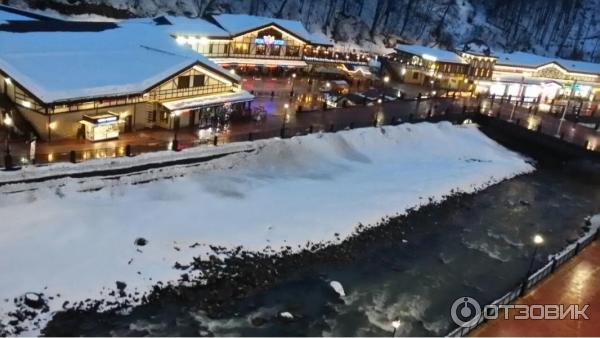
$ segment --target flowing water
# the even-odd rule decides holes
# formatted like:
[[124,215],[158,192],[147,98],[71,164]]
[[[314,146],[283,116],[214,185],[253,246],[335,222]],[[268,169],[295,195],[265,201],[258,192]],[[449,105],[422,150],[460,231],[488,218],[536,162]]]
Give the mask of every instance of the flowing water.
[[[462,197],[460,203],[445,203],[427,214],[409,218],[404,240],[396,243],[374,244],[372,250],[358,254],[352,262],[324,264],[302,268],[283,282],[242,300],[220,318],[208,318],[196,301],[168,299],[158,305],[148,306],[108,321],[98,321],[94,314],[86,316],[73,335],[176,335],[313,336],[327,335],[342,336],[384,336],[392,334],[391,321],[399,319],[401,324],[396,335],[443,335],[454,327],[450,320],[450,306],[458,297],[469,296],[485,303],[499,297],[520,282],[526,273],[532,253],[531,237],[539,232],[547,239],[536,257],[536,265],[540,266],[548,255],[556,252],[579,235],[586,216],[600,212],[600,186],[560,169],[542,168],[535,173],[503,182],[471,196]],[[346,297],[340,297],[328,283],[338,281],[344,286]],[[294,319],[282,318],[281,312],[289,312]],[[52,324],[60,327],[60,321]]]

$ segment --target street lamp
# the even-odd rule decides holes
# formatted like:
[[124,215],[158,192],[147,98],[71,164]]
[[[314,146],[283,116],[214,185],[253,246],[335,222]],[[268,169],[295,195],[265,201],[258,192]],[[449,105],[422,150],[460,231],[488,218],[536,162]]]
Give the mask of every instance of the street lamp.
[[530,261],[529,267],[527,271],[526,279],[526,281],[529,276],[533,267],[538,248],[544,243],[544,239],[541,235],[537,234],[533,237],[534,250]]
[[177,151],[179,150],[178,143],[178,138],[179,122],[180,122],[179,118],[182,112],[178,110],[171,113],[171,117],[173,118],[174,138],[172,144],[172,150]]
[[401,321],[398,319],[393,321],[392,322],[391,324],[393,328],[393,337],[395,337],[397,329],[401,326]]
[[5,154],[4,159],[5,169],[9,170],[12,169],[12,157],[10,153],[10,129],[13,125],[13,121],[11,117],[7,114],[3,121],[4,124],[6,128],[5,150]]
[[295,84],[296,73],[293,73],[292,76],[292,85],[290,95],[290,97],[293,97]]

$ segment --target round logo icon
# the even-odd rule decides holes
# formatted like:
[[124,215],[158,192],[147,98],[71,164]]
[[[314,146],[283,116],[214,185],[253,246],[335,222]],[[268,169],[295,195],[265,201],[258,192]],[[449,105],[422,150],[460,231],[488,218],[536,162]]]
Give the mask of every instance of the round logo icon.
[[474,325],[478,320],[482,314],[480,304],[474,299],[470,297],[462,297],[454,301],[451,308],[451,315],[453,322],[462,327],[469,327]]

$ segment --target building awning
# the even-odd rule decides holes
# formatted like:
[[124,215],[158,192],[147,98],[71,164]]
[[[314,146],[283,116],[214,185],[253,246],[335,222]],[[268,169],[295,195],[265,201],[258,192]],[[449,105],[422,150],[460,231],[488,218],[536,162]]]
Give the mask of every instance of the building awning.
[[[526,85],[543,85],[551,83],[557,84],[561,86],[569,86],[574,82],[571,80],[557,79],[534,77],[527,77],[515,75],[503,75],[501,76],[494,76],[493,80],[481,80],[480,83],[485,84],[496,82],[507,83],[522,83]],[[577,81],[578,84],[583,85],[594,86],[598,86],[598,83],[582,81]]]
[[265,59],[249,58],[211,58],[212,61],[220,65],[240,65],[253,66],[276,67],[286,67],[291,68],[302,67],[306,67],[308,66],[306,62],[301,60]]
[[228,93],[222,93],[199,97],[182,99],[180,100],[165,102],[160,103],[170,111],[216,106],[228,103],[237,103],[250,101],[254,100],[254,96],[246,91],[240,89],[240,91]]
[[107,112],[105,113],[90,115],[84,115],[80,123],[93,126],[110,124],[119,123],[119,115],[111,112]]

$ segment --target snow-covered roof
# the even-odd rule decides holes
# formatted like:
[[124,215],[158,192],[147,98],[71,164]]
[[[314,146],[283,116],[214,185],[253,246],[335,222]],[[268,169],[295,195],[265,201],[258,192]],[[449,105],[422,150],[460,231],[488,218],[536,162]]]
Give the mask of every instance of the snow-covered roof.
[[430,57],[432,59],[443,62],[463,64],[467,64],[467,62],[454,52],[445,50],[418,45],[397,44],[395,47],[396,50],[426,58]]
[[198,63],[226,77],[238,81],[239,77],[228,72],[205,57],[185,47],[177,45],[176,41],[160,30],[160,26],[136,24],[127,24],[117,28],[99,32],[53,32],[19,33],[0,32],[0,69],[44,102],[51,102],[140,93],[179,71]]
[[478,39],[474,39],[464,44],[462,51],[468,53],[476,55],[485,56],[489,56],[493,53],[492,52],[491,48],[483,41]]
[[241,14],[222,14],[212,16],[216,20],[218,24],[234,36],[268,25],[273,24],[306,41],[316,44],[324,44],[331,45],[330,41],[322,36],[308,32],[304,26],[300,21],[281,19]]
[[53,19],[53,18],[26,11],[11,7],[0,4],[0,22],[13,21],[33,21],[43,19]]
[[174,34],[191,35],[202,36],[210,38],[229,38],[231,34],[214,24],[200,18],[191,18],[180,16],[164,16],[171,24],[164,27],[168,32]]
[[1,7],[0,8],[0,22],[13,21],[28,21],[35,20],[33,18],[13,13],[6,11]]
[[171,111],[176,110],[213,106],[225,103],[232,103],[245,102],[253,100],[254,96],[244,90],[240,90],[240,91],[223,94],[223,93],[193,98],[188,98],[162,103],[162,105]]
[[547,57],[529,53],[521,52],[514,52],[512,53],[496,53],[497,61],[497,65],[516,66],[527,67],[532,68],[536,68],[547,64],[554,63],[571,72],[578,72],[594,74],[600,74],[600,64],[595,63]]

